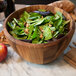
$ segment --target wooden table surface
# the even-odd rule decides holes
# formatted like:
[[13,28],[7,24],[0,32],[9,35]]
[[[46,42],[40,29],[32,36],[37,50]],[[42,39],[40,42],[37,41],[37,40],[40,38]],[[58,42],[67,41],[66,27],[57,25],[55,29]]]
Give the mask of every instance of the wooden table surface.
[[[67,63],[63,60],[63,56],[60,56],[58,59],[51,63],[45,65],[41,65],[30,63],[24,60],[10,47],[8,47],[8,54],[7,58],[4,62],[0,63],[0,76],[76,76],[76,69],[72,67]],[[74,35],[71,41],[70,45],[72,45],[72,42],[75,41],[76,43],[76,30],[74,34]],[[24,5],[16,5],[16,10],[21,8],[26,6]],[[63,52],[65,53],[70,49],[68,46],[67,49]],[[0,26],[0,32],[1,30],[2,26],[1,28]]]

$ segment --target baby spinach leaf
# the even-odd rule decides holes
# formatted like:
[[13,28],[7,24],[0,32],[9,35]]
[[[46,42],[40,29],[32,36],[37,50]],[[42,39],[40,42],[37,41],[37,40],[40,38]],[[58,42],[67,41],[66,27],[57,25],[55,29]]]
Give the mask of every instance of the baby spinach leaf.
[[25,35],[25,33],[22,29],[22,31],[16,30],[15,29],[13,30],[16,35]]
[[62,17],[57,21],[56,27],[58,30],[58,28],[62,23]]
[[32,40],[32,43],[37,44],[39,41],[36,39]]
[[25,11],[23,15],[26,21],[30,16],[29,13]]
[[44,37],[37,43],[40,44],[44,42]]
[[33,17],[29,17],[29,19],[33,19],[32,20],[40,18],[40,16],[35,16]]
[[44,41],[43,43],[47,43],[49,42]]
[[9,31],[9,32],[13,37],[17,39],[17,35],[13,32],[15,31]]
[[58,28],[62,23],[62,18],[63,20],[62,13],[58,11],[55,15],[58,15],[59,17],[55,22],[55,24],[54,24],[56,27],[57,30]]
[[32,38],[32,39],[36,38],[38,33],[37,34],[38,30],[38,27],[36,26],[33,33]]
[[60,31],[56,31],[53,36],[54,37],[56,38],[58,36],[59,32]]
[[24,29],[24,23],[20,21],[18,23],[22,29],[23,27]]
[[43,23],[44,19],[43,17],[43,19],[39,19],[35,24],[34,22],[34,26],[37,26]]
[[58,11],[58,12],[55,13],[60,16],[61,17],[62,17],[62,13]]
[[20,37],[13,32],[15,31],[10,31],[10,33],[14,38],[19,39],[26,39],[28,37],[26,36],[20,36]]
[[50,27],[51,30],[54,31],[57,29],[54,27]]
[[52,38],[52,34],[50,29],[49,26],[45,26],[44,29],[43,35],[45,38],[45,40],[48,40]]
[[63,27],[64,26],[70,22],[70,20],[65,21],[64,19],[63,23]]
[[35,22],[36,21],[29,20],[28,18],[27,23],[30,24]]
[[52,22],[54,18],[54,16],[46,16],[44,22],[45,23],[52,21],[50,22]]
[[30,15],[30,17],[41,16],[39,13],[31,12]]
[[31,36],[34,29],[34,25],[33,24],[29,26],[29,31],[28,38],[26,39],[31,40],[32,39]]
[[24,31],[24,28],[16,27],[17,28],[13,29],[13,32],[17,35],[26,35]]
[[7,23],[10,28],[13,29],[16,27],[16,23],[13,21],[11,22],[9,22]]
[[41,40],[37,43],[39,44],[43,43],[43,40]]
[[44,39],[43,37],[40,41],[36,38],[37,39],[32,40],[32,43],[36,44],[40,44],[43,43]]
[[42,12],[46,12],[46,10],[44,9],[38,9],[38,11]]
[[59,27],[59,32],[62,33],[64,32],[65,27],[64,26],[70,22],[70,20],[66,21],[64,20],[62,24],[63,25]]
[[58,14],[55,14],[55,19],[53,20],[58,20],[60,18]]
[[20,20],[24,22],[25,21],[27,21],[30,16],[30,14],[28,12],[24,11],[24,12],[21,16]]
[[14,21],[20,26],[24,28],[24,23],[20,21],[19,21],[15,18],[14,17]]
[[34,19],[36,20],[27,20],[27,23],[31,24],[35,23],[34,24],[40,20],[38,19]]
[[18,25],[18,22],[16,18],[14,18],[14,20]]
[[60,26],[59,31],[61,33],[64,31],[64,27],[62,26]]
[[20,20],[23,24],[25,21],[25,19],[21,17]]
[[50,22],[48,23],[53,25],[53,21],[48,21]]
[[30,12],[30,16],[29,19],[33,19],[34,20],[40,18],[42,16],[40,14],[32,12],[31,14]]
[[[39,9],[39,10],[34,11],[30,13],[26,12],[26,11],[21,15],[20,19],[18,19],[14,18],[13,21],[7,23],[8,25],[11,29],[11,31],[9,31],[12,36],[17,39],[28,42],[31,41],[33,42],[31,43],[39,44],[43,43],[47,43],[48,41],[49,40],[53,38],[55,38],[59,37],[60,34],[66,35],[67,31],[68,33],[68,28],[67,24],[71,21],[64,19],[63,20],[63,16],[62,13],[58,11],[55,15],[53,14],[49,11],[47,11],[43,9]],[[52,26],[49,26],[50,23]],[[28,24],[28,26],[25,25]],[[54,31],[53,33],[51,32]],[[25,30],[26,29],[28,30]]]

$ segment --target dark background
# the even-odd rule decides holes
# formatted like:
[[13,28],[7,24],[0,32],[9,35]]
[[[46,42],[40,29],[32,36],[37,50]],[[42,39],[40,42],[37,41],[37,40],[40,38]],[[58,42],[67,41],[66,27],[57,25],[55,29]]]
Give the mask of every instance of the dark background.
[[15,0],[15,3],[18,4],[26,4],[30,5],[37,4],[47,4],[55,1],[59,1],[57,0]]
[[[29,5],[38,4],[48,4],[55,1],[59,1],[57,0],[15,0],[15,3],[18,4],[25,4]],[[69,0],[71,1],[75,4],[76,4],[76,0]],[[66,1],[67,0],[65,0],[65,1]]]

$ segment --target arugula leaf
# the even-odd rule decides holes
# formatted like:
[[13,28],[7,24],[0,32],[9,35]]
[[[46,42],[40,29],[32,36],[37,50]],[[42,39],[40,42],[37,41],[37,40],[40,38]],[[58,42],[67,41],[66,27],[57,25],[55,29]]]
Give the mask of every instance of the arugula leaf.
[[45,40],[48,40],[52,38],[52,34],[49,26],[44,26],[44,27],[43,31],[44,29],[43,35],[45,38]]

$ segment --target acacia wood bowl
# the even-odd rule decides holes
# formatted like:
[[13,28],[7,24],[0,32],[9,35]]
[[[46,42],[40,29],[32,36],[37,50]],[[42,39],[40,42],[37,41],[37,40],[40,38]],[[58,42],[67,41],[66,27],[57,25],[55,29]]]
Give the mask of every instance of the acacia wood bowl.
[[[70,42],[73,35],[75,29],[75,25],[74,22],[69,14],[63,10],[59,8],[53,6],[41,5],[35,5],[27,7],[26,7],[16,11],[12,13],[12,14],[8,16],[4,23],[4,33],[9,43],[12,47],[21,57],[29,62],[35,63],[38,64],[43,64],[51,62],[60,56],[62,52],[66,49],[69,43]],[[21,14],[25,11],[29,12],[34,11],[39,9],[43,9],[48,10],[55,14],[57,11],[63,12],[61,13],[67,18],[65,19],[69,19],[70,20],[69,27],[69,32],[63,37],[55,41],[52,41],[48,43],[38,44],[34,44],[21,41],[16,39],[12,36],[10,35],[8,31],[9,31],[9,27],[7,26],[7,22],[10,21],[15,17],[15,18],[19,18]]]

